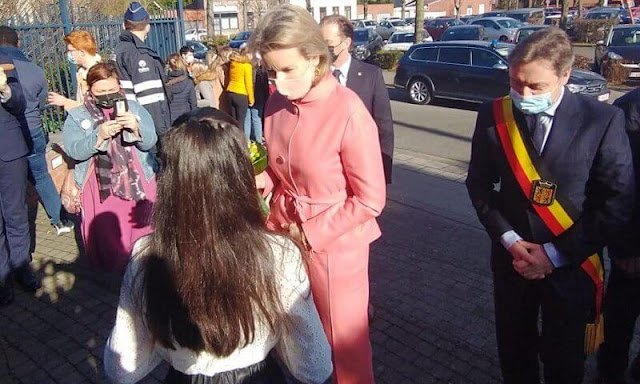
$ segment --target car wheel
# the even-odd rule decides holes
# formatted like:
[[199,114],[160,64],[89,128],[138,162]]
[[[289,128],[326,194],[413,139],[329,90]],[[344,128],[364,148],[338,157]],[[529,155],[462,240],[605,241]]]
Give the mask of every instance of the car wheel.
[[412,102],[416,104],[424,105],[430,103],[432,96],[432,92],[429,85],[427,81],[421,78],[417,78],[412,80],[409,85],[409,96]]
[[507,36],[500,36],[499,40],[500,42],[504,42],[508,41],[508,40]]

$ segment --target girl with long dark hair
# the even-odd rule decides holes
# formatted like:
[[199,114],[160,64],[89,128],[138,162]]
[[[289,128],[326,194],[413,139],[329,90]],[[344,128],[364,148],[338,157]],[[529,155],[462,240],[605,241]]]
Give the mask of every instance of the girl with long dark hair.
[[284,383],[278,367],[267,356],[273,348],[296,378],[307,383],[321,383],[328,379],[332,370],[330,349],[311,295],[309,282],[299,249],[288,239],[268,231],[258,204],[252,167],[247,152],[246,141],[235,120],[217,109],[205,108],[168,132],[163,141],[164,169],[158,179],[158,198],[152,221],[155,232],[137,243],[123,283],[115,326],[105,348],[105,370],[112,381],[132,383],[142,378],[164,359],[172,365],[165,383]]

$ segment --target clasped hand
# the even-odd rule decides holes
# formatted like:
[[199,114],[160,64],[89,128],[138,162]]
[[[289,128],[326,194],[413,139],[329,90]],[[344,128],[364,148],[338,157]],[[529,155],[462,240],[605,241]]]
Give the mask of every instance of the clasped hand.
[[515,270],[525,279],[532,280],[544,279],[548,275],[552,273],[554,268],[549,259],[542,245],[528,242],[523,240],[519,240],[510,247],[509,250],[513,258],[512,264]]

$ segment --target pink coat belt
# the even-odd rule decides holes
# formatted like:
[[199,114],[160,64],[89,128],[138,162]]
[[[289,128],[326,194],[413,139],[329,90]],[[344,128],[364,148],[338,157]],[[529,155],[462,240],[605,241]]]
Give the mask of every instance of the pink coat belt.
[[306,222],[309,219],[304,212],[304,203],[308,206],[319,205],[334,205],[345,201],[348,197],[347,191],[343,190],[321,198],[312,198],[308,196],[296,194],[295,192],[285,188],[283,190],[285,197],[291,199],[296,213],[302,223]]

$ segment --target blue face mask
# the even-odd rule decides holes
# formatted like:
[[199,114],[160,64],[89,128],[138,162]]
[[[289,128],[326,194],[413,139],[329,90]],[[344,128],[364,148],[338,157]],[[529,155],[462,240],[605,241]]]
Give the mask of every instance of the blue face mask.
[[72,53],[68,51],[67,53],[67,57],[68,61],[72,64],[77,64],[76,61],[76,60]]
[[510,89],[510,95],[512,100],[516,108],[526,114],[538,114],[543,112],[549,109],[553,105],[552,94],[555,89],[549,92],[542,94],[537,95],[525,96],[520,95],[516,90]]

